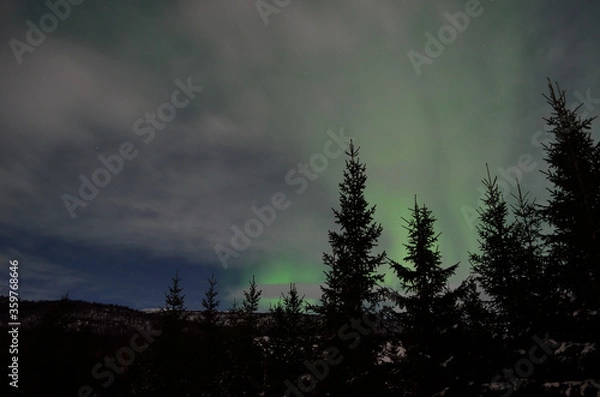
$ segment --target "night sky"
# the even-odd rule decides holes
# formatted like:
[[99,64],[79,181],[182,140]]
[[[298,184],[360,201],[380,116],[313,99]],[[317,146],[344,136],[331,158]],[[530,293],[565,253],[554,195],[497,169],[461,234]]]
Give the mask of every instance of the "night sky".
[[[543,161],[544,121],[551,111],[541,94],[547,92],[546,76],[558,81],[572,107],[581,104],[588,117],[600,113],[600,32],[597,27],[600,5],[592,1],[370,1],[362,0],[306,1],[91,0],[49,1],[4,0],[0,4],[0,253],[4,271],[0,294],[7,295],[9,258],[20,260],[20,299],[58,299],[68,291],[70,298],[125,305],[138,309],[162,306],[170,279],[178,268],[189,309],[198,309],[212,272],[219,281],[221,310],[229,309],[235,296],[239,301],[253,273],[263,292],[263,310],[294,282],[308,299],[318,299],[323,276],[322,252],[330,252],[327,231],[335,227],[331,207],[337,208],[345,158],[340,150],[351,136],[361,148],[359,159],[367,164],[367,201],[377,205],[376,219],[384,228],[379,248],[401,262],[406,235],[401,217],[407,217],[415,195],[434,212],[445,267],[461,261],[455,284],[468,275],[468,252],[477,249],[474,219],[486,163],[499,177],[504,194],[515,193],[514,178],[519,176],[522,187],[541,202],[546,198]],[[248,227],[256,237],[225,261],[219,258],[218,248],[231,249],[235,230]],[[267,205],[280,207],[264,225],[256,214]],[[387,271],[387,283],[395,286],[393,274]]]

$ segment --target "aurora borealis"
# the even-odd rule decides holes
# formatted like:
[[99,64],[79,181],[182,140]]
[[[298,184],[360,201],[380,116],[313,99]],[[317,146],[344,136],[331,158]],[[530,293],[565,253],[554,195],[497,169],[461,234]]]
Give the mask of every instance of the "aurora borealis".
[[[45,1],[6,1],[0,5],[2,49],[0,53],[0,184],[0,256],[7,270],[9,258],[20,260],[23,299],[57,299],[67,291],[75,299],[122,304],[136,308],[159,307],[176,268],[182,276],[187,308],[199,309],[207,278],[214,272],[219,282],[221,310],[228,309],[254,274],[263,292],[263,310],[294,282],[308,299],[318,299],[320,282],[324,281],[322,254],[329,251],[326,231],[335,227],[331,207],[338,208],[338,184],[342,179],[345,157],[331,158],[301,194],[285,177],[323,151],[331,130],[354,138],[367,169],[367,200],[377,206],[376,217],[384,229],[379,245],[393,260],[402,261],[406,235],[401,218],[408,216],[415,195],[434,212],[445,267],[461,261],[455,282],[468,275],[467,251],[476,250],[476,234],[467,218],[478,205],[480,181],[485,175],[485,163],[506,185],[505,193],[516,193],[510,169],[520,166],[522,188],[543,202],[545,191],[543,153],[539,144],[549,108],[540,94],[546,92],[546,77],[558,81],[571,103],[591,115],[600,114],[600,34],[597,29],[598,4],[586,1],[363,1],[252,1],[204,2],[184,0],[170,2],[98,0],[72,1],[68,15],[37,45],[27,44],[27,31],[51,11]],[[224,269],[215,252],[216,244],[229,245],[233,225],[242,226],[257,215],[251,209],[269,204],[277,192],[284,192],[290,204]],[[90,180],[96,170],[105,166],[99,159],[116,154],[127,141],[140,155],[123,161],[122,169],[71,217],[64,203],[65,193],[77,198],[82,175]],[[168,103],[182,104],[148,143],[134,128],[136,121],[169,109]],[[448,43],[417,71],[409,53],[426,54],[430,37]],[[451,32],[449,15],[478,9],[463,30],[440,40],[439,32]],[[184,95],[174,97],[179,80],[203,87],[183,106]],[[597,123],[592,132],[598,140]],[[394,285],[391,273],[385,280]]]

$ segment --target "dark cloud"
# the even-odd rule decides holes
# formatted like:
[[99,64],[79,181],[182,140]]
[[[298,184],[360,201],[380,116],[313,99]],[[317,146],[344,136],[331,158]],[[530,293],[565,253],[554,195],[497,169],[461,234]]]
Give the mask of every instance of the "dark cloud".
[[[464,205],[475,206],[486,161],[495,170],[513,166],[521,153],[530,153],[540,162],[542,155],[530,142],[548,109],[541,98],[547,75],[558,80],[571,95],[591,89],[595,97],[600,97],[595,4],[481,2],[483,13],[469,22],[469,26],[417,75],[407,55],[410,50],[424,52],[427,31],[435,35],[447,21],[445,14],[464,11],[466,2],[377,2],[355,1],[318,4],[294,1],[264,22],[253,2],[127,2],[87,0],[77,7],[19,64],[8,42],[14,38],[25,42],[28,19],[36,23],[48,12],[45,2],[4,1],[0,7],[0,38],[4,45],[0,53],[0,224],[6,237],[23,232],[42,240],[55,239],[75,248],[91,247],[113,253],[135,249],[155,259],[154,268],[122,260],[123,276],[111,291],[111,271],[92,270],[73,261],[60,264],[44,258],[44,252],[34,247],[2,247],[9,253],[36,264],[37,278],[29,291],[32,297],[49,297],[62,289],[79,286],[89,300],[99,296],[139,305],[159,305],[161,297],[131,288],[141,271],[155,276],[152,291],[161,289],[171,270],[179,265],[201,267],[200,278],[221,267],[213,247],[230,242],[233,225],[242,225],[254,215],[250,207],[266,205],[277,192],[285,192],[292,203],[224,272],[240,272],[240,279],[222,274],[229,293],[239,292],[251,272],[260,272],[261,264],[294,256],[281,267],[308,266],[313,277],[304,287],[314,295],[322,278],[321,253],[328,250],[326,231],[334,226],[331,208],[337,206],[337,189],[344,163],[343,158],[331,159],[325,171],[300,195],[285,180],[286,174],[322,151],[330,129],[355,137],[362,148],[361,158],[368,163],[370,200],[378,205],[378,217],[387,232],[382,247],[401,260],[401,220],[416,193],[439,214],[443,250],[451,263],[461,259],[466,273],[466,250],[474,248],[475,240],[460,211]],[[78,195],[80,174],[89,179],[102,164],[97,156],[114,156],[125,142],[131,142],[139,156],[123,162],[123,168],[74,219],[69,216],[61,195]],[[170,101],[178,83],[189,80],[204,88],[148,143],[134,132],[134,124]],[[271,296],[285,290],[293,271],[283,272],[268,283]],[[529,173],[522,182],[536,193],[545,192]],[[107,280],[88,288],[89,279]]]

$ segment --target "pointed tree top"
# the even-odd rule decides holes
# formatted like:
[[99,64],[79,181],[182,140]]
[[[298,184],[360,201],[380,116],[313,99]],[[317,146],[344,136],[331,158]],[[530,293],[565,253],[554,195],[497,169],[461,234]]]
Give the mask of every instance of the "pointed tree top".
[[354,160],[354,158],[358,156],[360,148],[360,147],[356,148],[356,150],[353,141],[353,139],[350,139],[349,150],[350,151],[345,151],[345,154],[349,156]]

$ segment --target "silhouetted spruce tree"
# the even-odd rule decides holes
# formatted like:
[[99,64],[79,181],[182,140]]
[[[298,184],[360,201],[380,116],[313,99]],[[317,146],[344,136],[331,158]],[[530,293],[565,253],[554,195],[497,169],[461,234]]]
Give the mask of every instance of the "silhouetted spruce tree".
[[[509,222],[509,208],[499,189],[496,178],[492,179],[486,164],[487,178],[482,181],[486,190],[482,206],[478,209],[479,221],[477,225],[479,252],[469,254],[472,274],[487,296],[486,305],[495,319],[489,322],[489,327],[493,332],[489,341],[494,350],[494,360],[499,368],[493,370],[496,374],[505,366],[509,367],[521,358],[517,351],[525,344],[531,344],[531,334],[545,330],[538,330],[540,318],[535,318],[536,309],[526,305],[538,302],[535,291],[540,287],[542,278],[535,271],[541,271],[542,263],[535,248],[536,225],[532,222],[533,210],[522,196],[515,209],[515,221]],[[503,386],[509,387],[504,381]]]
[[558,302],[558,286],[549,274],[548,269],[542,230],[543,222],[539,209],[536,205],[535,200],[531,201],[527,198],[527,194],[523,195],[520,184],[517,183],[518,194],[513,196],[517,203],[511,206],[514,219],[512,226],[513,240],[515,244],[515,259],[516,267],[513,277],[516,304],[514,314],[516,327],[523,331],[524,335],[530,335],[542,329],[547,329],[555,320],[555,308]]
[[516,307],[521,303],[517,301],[517,287],[515,281],[516,262],[515,255],[519,243],[515,239],[514,227],[508,221],[509,208],[499,189],[496,176],[492,179],[486,164],[487,176],[482,182],[486,190],[482,206],[478,208],[479,220],[477,227],[479,247],[479,253],[469,253],[469,259],[474,277],[489,297],[488,307],[497,317],[498,330],[499,335],[513,335],[516,330],[514,324]]
[[165,343],[169,343],[173,348],[179,344],[180,335],[182,335],[187,317],[185,305],[185,295],[181,286],[180,285],[181,279],[178,274],[178,270],[176,270],[175,276],[172,280],[172,285],[168,287],[168,293],[165,293],[165,304],[161,311],[162,333],[161,338]]
[[234,317],[234,323],[230,337],[227,342],[225,351],[226,357],[226,369],[222,379],[223,388],[221,393],[225,395],[255,396],[262,392],[264,388],[265,362],[265,355],[259,337],[258,308],[262,291],[258,289],[254,275],[249,284],[249,289],[243,291],[244,298],[240,307],[234,299],[234,306],[231,311]]
[[210,279],[207,279],[209,286],[208,290],[205,293],[205,298],[202,299],[202,306],[204,309],[202,317],[202,323],[204,327],[207,331],[212,334],[215,329],[217,324],[218,308],[220,302],[217,298],[218,292],[215,287],[217,283],[213,273]]
[[[282,346],[286,344],[294,346],[296,337],[300,336],[303,330],[305,321],[306,305],[304,296],[300,296],[295,285],[291,283],[287,295],[282,294],[279,302],[270,308],[270,313],[274,323],[274,328],[277,332],[277,337],[283,337],[285,340]],[[288,348],[286,353],[282,350],[280,358],[285,358],[286,355],[295,353]]]
[[471,275],[455,290],[460,318],[451,336],[452,358],[448,360],[444,368],[448,371],[449,387],[443,395],[446,397],[481,396],[487,388],[482,385],[490,383],[490,375],[498,371],[498,359],[503,351],[501,347],[494,343],[492,336],[492,330],[490,326],[495,321],[495,317],[488,311],[480,297],[482,291]]
[[307,372],[303,362],[310,358],[312,340],[310,333],[310,325],[306,317],[306,303],[303,296],[298,293],[296,286],[292,283],[286,295],[282,294],[280,300],[269,310],[272,321],[272,325],[268,345],[269,350],[268,361],[268,371],[269,375],[267,383],[270,385],[269,392],[276,396],[286,390],[285,381],[295,382],[301,374]]
[[553,229],[547,237],[555,275],[561,281],[565,295],[572,296],[575,301],[571,308],[579,309],[584,308],[597,309],[600,305],[600,145],[594,142],[589,131],[594,118],[582,119],[576,114],[580,106],[574,110],[567,109],[565,94],[556,84],[556,91],[548,79],[549,96],[543,95],[553,110],[550,118],[544,119],[554,135],[554,139],[544,147],[548,169],[544,173],[551,184],[550,197],[542,212],[545,219]]
[[178,365],[178,363],[184,363],[191,359],[188,348],[186,348],[186,336],[185,329],[187,317],[185,305],[185,296],[180,285],[182,280],[179,276],[177,270],[168,289],[168,293],[165,293],[165,301],[164,306],[159,314],[161,334],[156,343],[157,353],[155,363],[155,380],[156,384],[155,395],[162,395],[183,396],[190,388],[191,374],[187,373],[185,365]]
[[290,288],[287,295],[282,295],[283,303],[283,307],[288,323],[298,323],[303,313],[305,313],[305,305],[304,296],[300,297],[297,289],[294,283],[290,283]]
[[183,294],[183,290],[180,286],[181,279],[178,275],[178,269],[174,278],[172,278],[172,284],[169,288],[168,293],[165,293],[165,305],[162,312],[165,323],[168,326],[180,326],[182,319],[183,321],[186,317],[184,300],[185,302],[185,295]]
[[448,281],[457,269],[458,264],[442,269],[441,254],[437,247],[438,234],[434,231],[435,219],[427,207],[418,205],[416,198],[410,221],[402,218],[406,224],[404,228],[408,231],[407,255],[404,260],[414,268],[390,260],[390,266],[397,276],[406,294],[392,293],[392,297],[400,309],[402,343],[407,355],[401,360],[401,374],[407,381],[402,385],[406,396],[431,396],[447,387],[450,381],[446,367],[452,356],[452,335],[460,320],[457,308],[457,292],[449,290]]
[[600,383],[591,379],[599,379],[597,370],[600,354],[597,349],[591,347],[600,345],[600,232],[600,145],[594,142],[589,131],[593,118],[583,119],[577,114],[579,107],[573,110],[567,109],[565,93],[556,85],[556,90],[548,79],[549,95],[543,95],[553,110],[551,116],[545,119],[555,138],[544,146],[548,168],[544,173],[551,185],[549,189],[550,197],[546,205],[542,206],[541,213],[551,230],[543,237],[548,247],[547,272],[554,285],[558,286],[558,305],[553,300],[546,306],[550,319],[548,329],[539,332],[540,336],[545,335],[557,342],[553,347],[554,351],[545,362],[536,369],[534,374],[519,390],[525,395],[539,395],[542,391],[556,395],[597,395],[600,391]]
[[326,383],[338,393],[345,393],[347,381],[355,394],[364,389],[365,393],[373,392],[373,382],[369,385],[365,373],[374,371],[379,348],[373,333],[368,326],[363,336],[356,332],[357,338],[349,340],[339,336],[341,327],[347,327],[353,319],[363,321],[363,316],[367,316],[373,323],[378,317],[378,305],[381,301],[381,294],[377,287],[383,280],[383,275],[377,273],[378,267],[384,263],[385,253],[377,254],[372,253],[382,232],[382,226],[373,221],[376,206],[369,207],[364,195],[366,184],[366,165],[360,162],[358,157],[359,151],[351,140],[349,150],[345,152],[348,157],[343,181],[340,185],[340,210],[333,209],[336,221],[340,228],[339,232],[329,230],[329,240],[333,253],[323,255],[324,263],[330,269],[325,272],[326,280],[322,288],[321,306],[310,306],[314,311],[322,315],[324,320],[322,334],[324,338],[323,348],[341,345],[344,358],[340,364],[331,368],[324,382],[319,381],[320,385]]
[[227,313],[227,319],[221,337],[223,341],[222,350],[223,369],[219,378],[219,395],[235,395],[236,392],[240,392],[240,389],[236,388],[236,382],[238,378],[238,373],[237,375],[239,360],[237,351],[240,345],[239,336],[239,326],[241,322],[241,309],[236,298],[234,297],[232,304]]
[[226,324],[232,329],[237,329],[243,325],[244,321],[244,314],[243,307],[238,303],[238,299],[234,297],[232,304],[228,311],[227,319]]
[[264,393],[265,385],[266,366],[267,353],[265,344],[261,334],[262,328],[259,319],[258,309],[262,293],[258,288],[255,279],[254,274],[249,284],[249,289],[243,291],[244,298],[242,302],[242,329],[244,333],[242,347],[242,357],[243,369],[248,391],[252,394],[258,394],[259,391]]
[[253,332],[257,332],[258,323],[257,312],[262,292],[262,290],[258,290],[254,274],[252,279],[249,283],[249,289],[243,291],[244,299],[242,302],[242,316],[243,322],[246,327]]
[[201,352],[196,359],[201,365],[199,376],[201,385],[200,395],[207,396],[218,395],[220,388],[219,383],[225,366],[225,362],[222,354],[224,347],[224,340],[218,332],[218,307],[221,302],[217,299],[218,293],[216,289],[217,281],[214,274],[208,280],[209,286],[201,303],[204,309],[202,314],[201,323],[202,329],[204,333],[200,342],[201,346]]
[[487,179],[483,181],[486,191],[483,205],[478,211],[480,216],[477,228],[479,237],[480,253],[470,253],[470,260],[476,279],[491,298],[491,309],[497,316],[500,334],[513,339],[528,335],[548,322],[547,309],[556,303],[555,285],[547,270],[542,237],[542,218],[534,202],[527,200],[527,194],[523,195],[520,185],[517,180],[518,195],[512,195],[517,204],[510,205],[514,220],[509,221],[509,208],[499,190],[496,177],[492,180],[488,168]]

